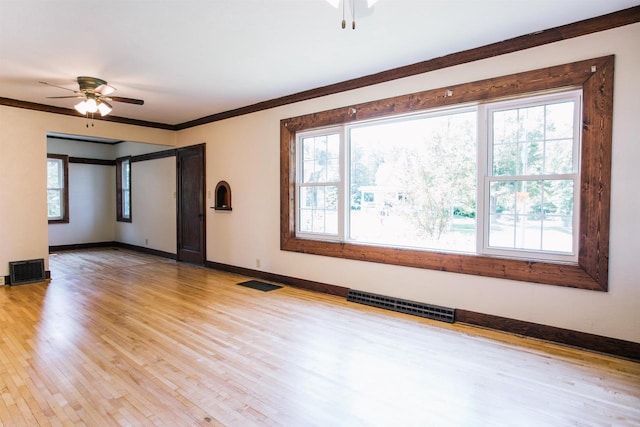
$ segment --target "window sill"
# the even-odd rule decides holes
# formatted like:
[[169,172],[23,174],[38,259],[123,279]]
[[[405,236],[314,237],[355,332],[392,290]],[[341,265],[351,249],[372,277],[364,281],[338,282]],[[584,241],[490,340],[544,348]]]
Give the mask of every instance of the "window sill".
[[349,243],[320,241],[294,238],[281,240],[281,250],[371,262],[481,276],[569,287],[599,291],[607,291],[606,287],[602,286],[577,264],[525,260],[469,254],[459,254],[399,248],[373,246]]
[[67,219],[57,219],[55,220],[48,220],[48,224],[65,224],[69,223],[69,220]]

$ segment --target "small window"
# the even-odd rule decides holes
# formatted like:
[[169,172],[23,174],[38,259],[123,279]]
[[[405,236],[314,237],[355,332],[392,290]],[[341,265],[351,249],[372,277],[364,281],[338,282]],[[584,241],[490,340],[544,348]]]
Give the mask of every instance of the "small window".
[[126,222],[132,222],[131,207],[131,157],[124,157],[116,160],[116,187],[117,193],[117,221]]
[[49,223],[69,223],[68,192],[68,157],[64,155],[59,155],[49,154],[47,157],[47,191],[48,213],[48,219]]

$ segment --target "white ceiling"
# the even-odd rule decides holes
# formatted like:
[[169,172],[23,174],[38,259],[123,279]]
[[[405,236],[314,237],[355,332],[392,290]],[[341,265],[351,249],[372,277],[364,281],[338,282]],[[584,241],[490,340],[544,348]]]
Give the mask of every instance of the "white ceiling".
[[67,95],[64,90],[42,85],[39,80],[77,90],[76,77],[82,75],[102,78],[118,89],[114,95],[146,100],[143,106],[115,103],[112,115],[167,124],[178,124],[206,116],[453,53],[628,8],[637,5],[637,0],[379,0],[368,15],[358,19],[366,10],[356,9],[356,30],[341,29],[342,9],[333,7],[325,0],[0,0],[0,97],[70,108],[76,103],[73,99],[53,100],[45,97]]

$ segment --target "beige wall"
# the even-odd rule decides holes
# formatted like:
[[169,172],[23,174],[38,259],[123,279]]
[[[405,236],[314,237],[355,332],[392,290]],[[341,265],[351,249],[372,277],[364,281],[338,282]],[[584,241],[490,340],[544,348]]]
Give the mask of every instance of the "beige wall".
[[[640,68],[640,23],[625,27],[460,66],[234,118],[174,133],[97,121],[94,129],[89,129],[95,136],[183,146],[207,142],[207,192],[213,192],[218,181],[225,180],[232,186],[233,212],[223,212],[207,209],[207,258],[212,261],[368,291],[633,341],[640,342],[640,264],[636,259],[640,251],[640,235],[638,227],[640,168],[636,167],[640,154],[639,86],[637,79]],[[279,121],[284,118],[377,99],[605,55],[616,54],[614,109],[610,271],[610,291],[606,293],[347,260],[279,251]],[[7,261],[32,258],[47,258],[47,232],[45,186],[46,131],[84,134],[84,120],[76,118],[0,106],[0,214],[0,275],[8,274]],[[255,267],[259,258],[261,267]]]
[[177,239],[176,210],[176,201],[175,197],[176,185],[176,157],[167,157],[159,159],[136,162],[132,162],[131,166],[132,222],[116,222],[115,227],[115,241],[175,254],[177,250],[176,243]]
[[107,122],[95,121],[94,127],[86,128],[86,120],[81,118],[8,107],[0,105],[0,200],[2,204],[0,211],[0,276],[9,275],[8,264],[11,261],[40,258],[45,258],[45,268],[48,268],[48,228],[46,198],[46,176],[47,132],[54,132],[101,137],[175,146],[176,134],[169,131]]
[[[636,165],[640,156],[640,127],[638,123],[640,88],[637,78],[640,67],[640,23],[630,26],[408,78],[273,109],[181,131],[178,140],[180,146],[207,141],[207,188],[212,191],[218,181],[224,179],[231,184],[233,199],[233,212],[207,211],[207,257],[213,261],[377,293],[623,339],[640,343],[640,265],[635,258],[640,254],[640,239],[637,216],[640,210],[636,183],[640,182],[640,169]],[[611,229],[610,291],[606,293],[386,265],[279,251],[279,121],[285,118],[372,100],[601,56],[616,54]]]
[[[115,224],[115,166],[103,166],[74,163],[69,163],[68,167],[69,195],[69,223],[53,223],[48,225],[49,241],[49,246],[67,245],[113,241]],[[74,157],[113,160],[115,151],[114,146],[106,144],[91,144],[81,141],[62,140],[57,138],[47,138],[47,153],[52,154],[60,154]]]

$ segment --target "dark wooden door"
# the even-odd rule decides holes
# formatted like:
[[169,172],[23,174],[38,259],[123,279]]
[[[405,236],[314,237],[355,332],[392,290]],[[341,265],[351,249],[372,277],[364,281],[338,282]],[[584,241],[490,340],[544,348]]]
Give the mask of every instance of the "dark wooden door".
[[176,159],[177,165],[177,260],[199,264],[203,264],[206,258],[205,243],[205,159],[204,155],[205,149],[205,144],[178,149]]

